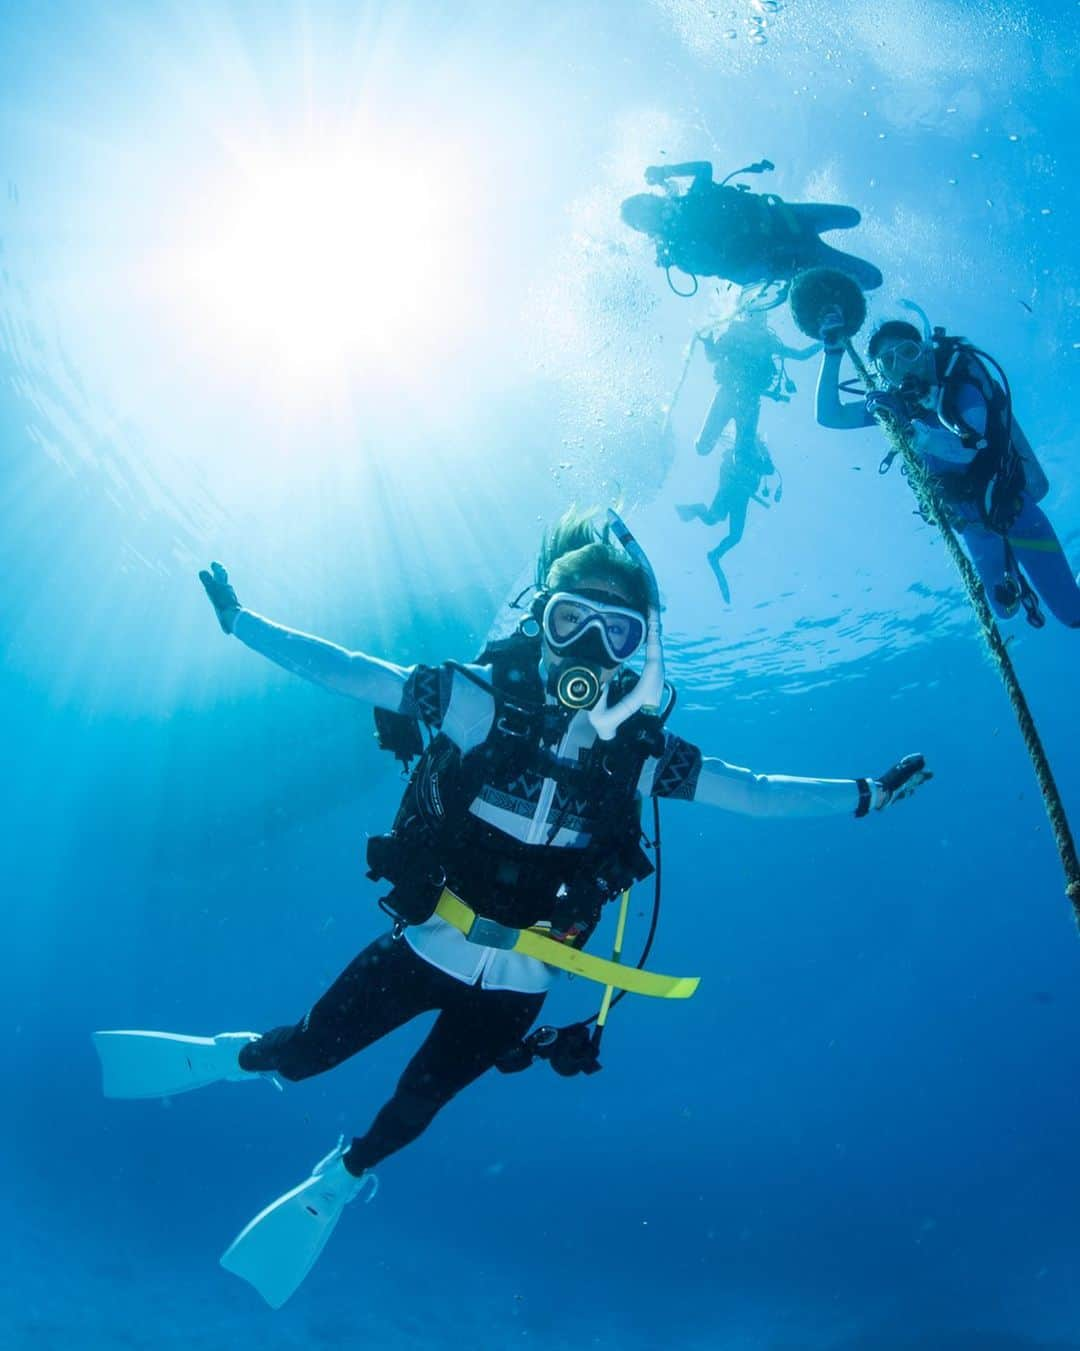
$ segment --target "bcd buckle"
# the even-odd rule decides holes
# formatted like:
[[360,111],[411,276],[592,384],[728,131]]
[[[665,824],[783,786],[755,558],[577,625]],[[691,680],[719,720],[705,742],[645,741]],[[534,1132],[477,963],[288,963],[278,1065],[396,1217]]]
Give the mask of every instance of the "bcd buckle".
[[529,734],[533,720],[528,711],[517,705],[507,702],[503,706],[495,720],[495,727],[498,732],[508,737],[518,739],[526,738]]
[[467,941],[482,946],[503,950],[513,950],[522,930],[504,925],[494,920],[476,914],[465,936]]

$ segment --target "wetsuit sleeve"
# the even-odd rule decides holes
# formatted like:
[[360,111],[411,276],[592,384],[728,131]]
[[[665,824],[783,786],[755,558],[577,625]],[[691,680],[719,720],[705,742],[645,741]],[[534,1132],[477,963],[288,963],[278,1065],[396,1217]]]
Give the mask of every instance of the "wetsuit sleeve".
[[845,404],[840,401],[839,378],[843,352],[824,352],[817,383],[815,412],[818,425],[837,430],[859,429],[876,425],[862,400]]
[[662,755],[647,762],[639,782],[641,793],[702,803],[744,815],[765,818],[790,818],[838,815],[864,815],[878,800],[877,786],[873,781],[848,779],[822,779],[760,774],[713,757],[704,756],[696,746],[667,732]]
[[359,652],[350,651],[326,640],[282,626],[242,608],[236,616],[232,634],[247,646],[292,673],[332,691],[393,711],[412,712],[402,705],[410,670]]
[[416,718],[432,728],[442,730],[462,751],[474,748],[489,735],[494,716],[494,699],[483,685],[490,672],[483,668],[468,668],[477,679],[472,679],[451,665],[402,667],[285,627],[242,609],[236,617],[233,632],[244,644],[288,671],[334,692]]

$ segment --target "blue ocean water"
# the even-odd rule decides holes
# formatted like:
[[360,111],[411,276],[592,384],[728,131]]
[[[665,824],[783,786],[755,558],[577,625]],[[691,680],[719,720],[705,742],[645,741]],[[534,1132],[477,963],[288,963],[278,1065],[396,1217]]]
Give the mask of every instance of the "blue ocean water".
[[[1080,947],[1030,766],[945,556],[897,472],[880,478],[877,433],[829,434],[813,424],[814,363],[790,367],[799,392],[762,416],[785,490],[725,561],[733,601],[724,605],[704,557],[719,531],[679,523],[673,505],[712,494],[716,468],[691,448],[712,389],[698,355],[672,408],[690,336],[730,303],[713,283],[680,300],[617,212],[648,164],[710,158],[719,174],[767,155],[778,168],[763,185],[789,199],[852,202],[864,215],[845,245],[883,269],[873,320],[910,298],[999,357],[1053,487],[1046,506],[1079,563],[1076,86],[1080,25],[1075,5],[675,0],[580,3],[106,5],[92,2],[0,10],[0,426],[3,432],[0,614],[6,943],[3,1347],[23,1348],[722,1348],[733,1351],[1080,1347],[1077,1027]],[[389,824],[402,782],[374,745],[369,712],[275,669],[220,633],[194,574],[213,557],[227,561],[244,603],[275,619],[401,663],[472,658],[532,561],[543,527],[568,505],[619,502],[651,555],[664,592],[677,730],[715,755],[765,772],[870,776],[918,748],[936,775],[918,796],[868,820],[760,821],[666,803],[663,922],[652,965],[704,977],[688,1006],[626,1000],[613,1015],[599,1077],[489,1076],[450,1106],[420,1142],[383,1165],[378,1201],[349,1211],[307,1283],[279,1314],[216,1263],[239,1227],[345,1135],[365,1129],[427,1025],[412,1025],[331,1074],[287,1089],[228,1084],[157,1103],[104,1101],[89,1034],[98,1027],[151,1027],[204,1034],[293,1020],[384,924],[362,864],[365,837]],[[1011,648],[1069,806],[1080,816],[1074,634],[1011,624]],[[582,1017],[593,997],[573,981],[552,997],[551,1016]],[[636,940],[648,922],[646,887],[633,903]]]

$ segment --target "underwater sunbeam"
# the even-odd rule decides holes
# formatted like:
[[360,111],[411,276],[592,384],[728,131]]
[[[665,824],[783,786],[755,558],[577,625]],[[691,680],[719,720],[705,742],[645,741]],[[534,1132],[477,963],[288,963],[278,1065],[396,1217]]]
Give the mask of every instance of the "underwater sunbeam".
[[374,134],[356,135],[333,147],[276,149],[247,155],[229,180],[207,188],[185,224],[174,275],[185,321],[197,327],[205,353],[215,360],[255,364],[295,390],[322,384],[362,367],[396,362],[407,345],[410,361],[460,327],[468,297],[459,280],[465,205],[469,197],[445,147],[376,147]]

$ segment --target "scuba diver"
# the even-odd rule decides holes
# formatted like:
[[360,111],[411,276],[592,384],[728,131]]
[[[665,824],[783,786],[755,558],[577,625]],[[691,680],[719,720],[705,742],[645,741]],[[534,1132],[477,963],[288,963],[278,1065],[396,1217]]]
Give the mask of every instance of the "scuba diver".
[[[737,441],[722,453],[717,490],[711,505],[700,503],[676,506],[676,511],[683,521],[699,520],[710,527],[728,519],[728,533],[707,555],[709,565],[715,576],[725,603],[730,603],[730,588],[720,564],[721,558],[742,540],[749,505],[752,500],[768,508],[768,477],[777,473],[763,437],[757,436],[749,452]],[[773,499],[777,503],[781,501],[782,487],[778,484]]]
[[[267,659],[317,685],[374,706],[381,744],[404,762],[419,754],[390,832],[368,841],[369,876],[391,884],[381,903],[394,927],[361,952],[297,1022],[267,1030],[202,1037],[143,1031],[96,1032],[106,1096],[128,1098],[170,1095],[209,1084],[278,1075],[293,1082],[324,1073],[421,1014],[437,1012],[435,1023],[366,1132],[331,1151],[310,1176],[255,1217],[221,1258],[224,1267],[250,1281],[272,1307],[280,1307],[304,1279],[350,1200],[377,1185],[372,1169],[417,1138],[456,1095],[493,1067],[516,1071],[539,1054],[561,1073],[598,1070],[596,1036],[560,1047],[561,1032],[543,1027],[526,1037],[560,968],[612,990],[675,998],[691,995],[697,983],[582,953],[606,903],[627,890],[654,870],[641,846],[640,800],[671,798],[760,817],[866,816],[911,793],[929,777],[921,756],[908,756],[878,778],[819,779],[761,775],[707,756],[663,725],[675,697],[665,678],[658,588],[644,553],[614,511],[601,534],[589,516],[570,512],[546,535],[538,561],[535,588],[514,636],[488,645],[476,663],[404,667],[278,625],[243,607],[224,567],[216,563],[200,576],[222,629]],[[640,676],[626,665],[639,651],[645,654]]]
[[[1080,588],[1049,519],[1038,505],[1049,489],[1048,480],[1013,412],[1012,395],[1006,373],[990,355],[940,328],[931,329],[925,315],[912,302],[904,302],[923,319],[923,331],[904,319],[887,320],[875,330],[868,345],[868,359],[882,385],[857,402],[841,403],[839,378],[843,351],[843,318],[838,309],[826,312],[821,325],[824,353],[817,388],[816,412],[819,424],[837,430],[875,426],[875,412],[885,412],[910,438],[914,449],[929,471],[939,507],[962,538],[996,615],[1007,620],[1023,608],[1029,623],[1040,629],[1044,624],[1039,598],[1066,627],[1080,627]],[[894,456],[883,459],[880,472],[886,472]]]
[[[749,502],[755,500],[767,507],[769,490],[762,481],[777,472],[768,451],[757,432],[762,398],[786,401],[795,388],[784,367],[785,359],[807,360],[822,349],[818,343],[799,349],[786,346],[769,326],[765,312],[752,306],[742,309],[721,332],[705,330],[697,334],[712,365],[716,392],[694,447],[700,456],[711,454],[728,424],[734,422],[734,445],[721,456],[718,486],[711,507],[703,503],[676,507],[682,521],[699,520],[710,526],[729,518],[729,534],[707,556],[725,601],[730,602],[730,591],[719,560],[742,539]],[[783,485],[778,485],[773,500],[779,503]]]
[[[774,194],[755,194],[742,185],[728,186],[729,180],[740,173],[762,173],[775,167],[766,159],[730,174],[718,184],[713,181],[712,163],[702,161],[646,168],[644,177],[649,186],[664,187],[664,194],[638,193],[622,201],[621,218],[631,228],[650,237],[655,242],[658,265],[666,270],[670,285],[672,267],[695,279],[690,295],[696,293],[698,276],[714,276],[742,286],[781,282],[785,287],[799,270],[821,266],[835,267],[851,276],[865,292],[881,286],[881,272],[869,262],[829,247],[818,237],[822,231],[854,228],[862,218],[854,207],[813,203],[787,203]],[[679,194],[672,186],[672,179],[691,178],[690,187]]]

